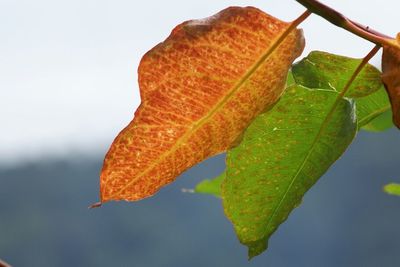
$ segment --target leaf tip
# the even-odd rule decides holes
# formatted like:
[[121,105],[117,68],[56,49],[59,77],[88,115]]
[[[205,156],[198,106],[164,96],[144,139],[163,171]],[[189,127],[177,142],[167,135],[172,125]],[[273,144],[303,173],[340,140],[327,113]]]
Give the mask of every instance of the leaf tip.
[[102,202],[97,202],[93,204],[88,207],[88,209],[92,209],[101,207],[102,206]]
[[252,260],[255,257],[259,255],[265,251],[268,247],[268,242],[266,239],[262,239],[254,242],[252,242],[248,244],[246,244],[248,247],[248,261]]

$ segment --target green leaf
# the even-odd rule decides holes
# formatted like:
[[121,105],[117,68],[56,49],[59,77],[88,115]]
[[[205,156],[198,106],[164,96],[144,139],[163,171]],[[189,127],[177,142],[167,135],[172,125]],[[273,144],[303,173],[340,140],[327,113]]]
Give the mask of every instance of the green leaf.
[[[368,96],[361,98],[357,100],[357,107],[358,127],[364,130],[375,132],[379,132],[384,131],[393,127],[391,107],[386,93],[383,88]],[[195,191],[196,193],[209,194],[214,195],[220,198],[220,187],[224,178],[222,173],[221,175],[213,179],[207,179],[201,182],[196,186]],[[295,82],[290,82],[291,85]]]
[[394,195],[400,196],[400,184],[392,183],[384,186],[384,191],[389,194]]
[[287,76],[286,85],[287,87],[296,83],[291,70],[290,69]]
[[[308,56],[292,66],[292,72],[296,83],[309,88],[320,88],[329,89],[340,92],[345,86],[362,60],[337,55],[319,51],[312,51]],[[348,92],[346,93],[346,97],[356,98],[368,95],[382,88],[381,73],[378,69],[368,63],[362,70],[351,85]]]
[[[389,101],[380,79],[380,71],[368,64],[350,87],[350,92],[335,105],[339,93],[347,83],[362,60],[342,57],[322,52],[312,52],[308,57],[295,65],[288,76],[287,83],[288,89],[281,99],[272,109],[256,118],[246,131],[241,145],[228,151],[226,177],[223,186],[223,201],[226,214],[233,223],[240,241],[248,246],[250,259],[267,249],[267,242],[270,236],[287,217],[294,208],[299,205],[304,194],[326,171],[340,156],[351,142],[357,131],[354,114],[360,119],[358,127],[372,131],[380,131],[389,128],[393,123],[388,124],[386,118],[390,105]],[[219,195],[220,185],[223,175],[213,180],[209,180],[199,185],[201,193]],[[325,91],[316,87],[326,87]],[[353,104],[357,102],[357,111]],[[308,90],[305,86],[314,87]],[[349,96],[356,99],[351,100]]]
[[358,120],[359,124],[359,127],[366,125],[380,115],[391,109],[390,101],[384,88],[383,87],[376,92],[365,97],[360,98],[356,100]]
[[[357,117],[359,121],[359,128],[369,131],[373,131],[377,132],[387,130],[393,126],[389,113],[391,108],[390,102],[381,79],[381,72],[372,65],[367,64],[356,78],[351,85],[346,97],[355,98],[357,107]],[[321,88],[328,89],[340,92],[345,86],[350,79],[362,59],[356,59],[318,51],[314,51],[297,63],[292,66],[292,74],[296,83],[310,88]]]
[[388,110],[382,113],[375,118],[367,124],[362,127],[363,130],[365,130],[373,132],[379,132],[387,130],[393,127],[394,126],[393,121],[393,117],[392,110],[389,108]]
[[214,179],[206,179],[201,182],[197,184],[194,190],[195,193],[208,194],[215,195],[213,196],[220,197],[221,193],[221,186],[222,182],[225,178],[225,171]]
[[[344,88],[346,81],[350,79],[361,60],[330,54],[325,52],[313,51],[305,58],[293,66],[291,71],[289,71],[287,81],[287,86],[293,85],[297,83],[302,86],[319,87],[329,90],[340,91]],[[352,96],[357,96],[356,101],[357,109],[358,127],[364,130],[376,132],[387,130],[393,126],[391,108],[389,99],[381,81],[381,72],[368,63],[357,77],[350,88],[350,91],[360,90],[364,93],[353,93]],[[207,194],[214,194],[219,191],[213,187],[219,187],[220,179],[215,182],[207,180],[201,187],[202,193]]]
[[[299,205],[305,192],[313,185],[342,154],[354,138],[357,130],[357,126],[353,101],[346,99],[339,99],[336,106],[335,103],[339,94],[329,90],[312,90],[299,86],[289,86],[281,99],[272,110],[257,117],[245,132],[242,143],[228,152],[226,176],[222,186],[222,195],[225,212],[234,225],[239,240],[249,248],[249,258],[253,257],[266,250],[268,238],[288,216],[293,209]],[[331,112],[333,105],[336,109]]]

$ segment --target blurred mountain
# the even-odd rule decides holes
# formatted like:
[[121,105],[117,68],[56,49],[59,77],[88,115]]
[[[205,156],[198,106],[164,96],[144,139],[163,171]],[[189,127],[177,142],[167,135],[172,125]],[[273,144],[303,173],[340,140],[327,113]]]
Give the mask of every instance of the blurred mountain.
[[181,188],[192,188],[198,181],[218,175],[224,168],[224,156],[215,157],[186,172],[173,184],[164,188],[154,197],[133,203],[120,202],[106,203],[102,208],[87,210],[88,206],[98,200],[98,175],[102,161],[102,155],[91,158],[72,155],[68,158],[47,160],[0,169],[0,256],[15,267],[24,266],[42,267],[53,266],[144,266],[148,267],[169,266],[173,267],[188,266],[336,266],[398,266],[400,245],[400,198],[386,195],[381,191],[384,183],[400,181],[398,167],[400,156],[400,135],[395,129],[382,134],[361,133],[347,152],[306,196],[302,204],[279,229],[270,241],[268,252],[248,262],[246,256],[246,250],[237,240],[230,224],[224,216],[219,199],[209,196],[182,193]]

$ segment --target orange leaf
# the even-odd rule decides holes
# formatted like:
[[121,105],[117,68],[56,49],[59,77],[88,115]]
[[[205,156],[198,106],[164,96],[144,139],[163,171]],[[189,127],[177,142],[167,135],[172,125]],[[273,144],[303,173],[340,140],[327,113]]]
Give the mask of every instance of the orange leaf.
[[382,65],[382,80],[385,86],[387,92],[389,96],[392,108],[393,118],[393,123],[400,129],[400,34],[398,34],[396,40],[392,40],[394,44],[393,46],[383,46]]
[[176,27],[168,38],[145,54],[141,61],[138,72],[141,98],[142,102],[136,112],[133,120],[116,138],[106,156],[101,174],[101,202],[112,200],[138,200],[152,195],[165,185],[174,181],[179,174],[208,157],[221,153],[233,146],[243,131],[258,114],[275,103],[283,92],[288,70],[293,60],[300,55],[304,47],[302,31],[295,29],[295,25],[278,20],[253,7],[230,7],[209,18],[184,22]]

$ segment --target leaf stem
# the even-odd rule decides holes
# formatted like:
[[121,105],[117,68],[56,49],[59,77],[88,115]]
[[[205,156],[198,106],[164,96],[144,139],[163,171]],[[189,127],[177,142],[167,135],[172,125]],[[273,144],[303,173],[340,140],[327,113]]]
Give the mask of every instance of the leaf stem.
[[306,11],[302,13],[299,17],[294,20],[289,27],[290,30],[293,30],[295,28],[311,15],[313,13],[309,10],[306,10]]
[[11,267],[11,265],[9,265],[9,264],[5,262],[0,259],[0,267]]
[[311,12],[322,17],[333,24],[350,32],[356,35],[380,46],[386,45],[391,46],[397,46],[395,41],[393,42],[394,38],[386,35],[361,24],[350,19],[345,16],[332,8],[316,0],[295,0],[308,9]]

